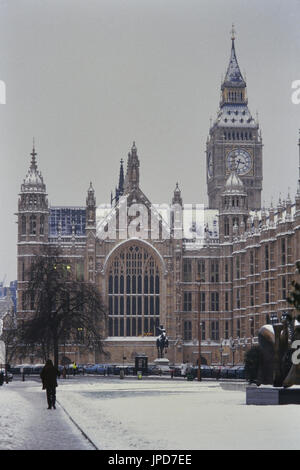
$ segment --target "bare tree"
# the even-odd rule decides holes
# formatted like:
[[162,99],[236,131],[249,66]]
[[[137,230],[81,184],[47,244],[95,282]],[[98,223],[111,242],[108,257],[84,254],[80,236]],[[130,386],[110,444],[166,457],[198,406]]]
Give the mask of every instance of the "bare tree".
[[100,293],[94,283],[76,279],[75,271],[59,248],[46,247],[43,252],[35,257],[28,273],[28,282],[25,296],[30,312],[27,319],[23,322],[22,333],[22,342],[28,345],[39,344],[41,349],[45,351],[50,347],[53,352],[55,365],[58,366],[59,345],[68,340],[76,340],[79,330],[84,334],[84,342],[86,346],[92,345],[102,352],[102,338],[101,331],[106,313],[105,307]]
[[6,365],[10,363],[13,357],[14,357],[19,346],[18,341],[18,333],[15,315],[13,311],[9,311],[3,318],[2,334],[0,336],[0,340],[4,342],[5,348],[5,363]]

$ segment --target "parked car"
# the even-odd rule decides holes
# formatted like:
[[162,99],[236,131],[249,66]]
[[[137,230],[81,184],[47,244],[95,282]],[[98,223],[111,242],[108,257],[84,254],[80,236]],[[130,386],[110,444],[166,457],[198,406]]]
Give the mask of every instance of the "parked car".
[[15,375],[19,375],[23,372],[21,372],[23,369],[24,374],[28,375],[32,373],[32,365],[25,364],[21,364],[19,365],[11,366],[10,368],[10,372]]
[[231,379],[236,379],[237,377],[237,368],[239,367],[235,366],[234,367],[230,367],[228,370],[228,378]]
[[135,368],[132,366],[126,366],[125,369],[125,375],[134,375],[135,373]]
[[[148,375],[154,375],[158,374],[158,371],[156,366],[154,365],[148,365]],[[135,372],[136,374],[136,371]]]
[[35,364],[37,365],[33,365],[31,369],[31,373],[34,374],[40,375],[41,372],[44,366],[44,364]]
[[180,377],[182,376],[181,372],[181,368],[177,366],[178,367],[174,366],[176,367],[173,367],[174,373],[174,377]]
[[87,364],[85,367],[85,372],[88,374],[96,373],[94,372],[95,366],[95,364]]
[[114,365],[113,368],[113,375],[119,375],[120,373],[120,366],[118,366]]
[[155,365],[156,366],[148,366],[148,375],[158,375],[156,376],[162,375],[162,371],[161,368]]
[[[212,376],[212,369],[210,366],[206,365],[202,364],[204,365],[201,365],[201,378],[211,378]],[[197,378],[198,376],[198,366],[194,366],[191,368],[191,372],[194,378]]]
[[100,365],[96,364],[89,364],[85,366],[85,373],[90,374],[97,374],[98,366]]
[[243,379],[247,378],[245,376],[245,368],[244,366],[240,366],[239,368],[238,366],[237,373],[237,378],[239,379]]
[[216,366],[212,368],[212,377],[218,379],[223,378],[228,378],[228,368],[224,366]]
[[10,368],[10,372],[13,374],[17,375],[21,373],[20,370],[20,366],[11,366]]
[[228,378],[231,379],[245,379],[245,370],[244,366],[242,366],[238,365],[230,368],[228,368]]

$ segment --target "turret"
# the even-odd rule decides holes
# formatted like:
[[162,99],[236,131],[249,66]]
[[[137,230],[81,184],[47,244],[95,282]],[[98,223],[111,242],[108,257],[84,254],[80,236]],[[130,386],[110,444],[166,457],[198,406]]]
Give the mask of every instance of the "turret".
[[[87,243],[86,243],[85,266],[85,278],[92,282],[95,282],[96,262],[96,203],[95,192],[91,181],[87,192],[86,205],[86,226],[85,230]],[[73,236],[75,239],[75,232]]]
[[25,178],[21,186],[18,203],[18,243],[17,247],[18,273],[18,299],[17,303],[18,313],[18,319],[25,319],[28,311],[32,308],[30,303],[27,303],[25,295],[26,283],[28,280],[28,274],[33,257],[41,252],[44,246],[48,244],[49,240],[48,236],[49,232],[49,210],[46,189],[41,172],[38,169],[34,142],[33,145],[30,166]]
[[96,205],[95,192],[91,181],[87,192],[86,205],[86,225],[89,226],[95,226],[96,216]]
[[225,183],[224,189],[221,195],[220,210],[219,214],[220,220],[220,236],[221,240],[227,239],[232,240],[233,235],[235,238],[240,232],[243,233],[247,222],[248,214],[248,208],[247,195],[242,181],[236,172],[235,168],[233,168]]
[[177,181],[176,186],[174,192],[174,194],[172,200],[172,205],[178,204],[182,206],[183,203],[181,195],[181,189],[180,191],[178,183]]
[[181,194],[181,189],[180,191],[178,183],[177,181],[176,186],[173,195],[172,201],[171,220],[171,224],[172,236],[176,239],[182,239],[183,235],[183,202]]
[[36,156],[38,155],[36,154],[34,142],[31,154],[31,161],[29,169],[21,186],[21,190],[19,195],[18,208],[18,238],[19,242],[48,241],[48,215],[49,217],[48,203],[46,189],[41,172],[38,170]]

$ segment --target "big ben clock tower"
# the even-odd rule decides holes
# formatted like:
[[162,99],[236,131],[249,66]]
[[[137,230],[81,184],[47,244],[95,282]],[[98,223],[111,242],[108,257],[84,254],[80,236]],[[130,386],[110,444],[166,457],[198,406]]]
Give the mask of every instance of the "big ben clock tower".
[[236,58],[234,29],[232,29],[232,43],[230,60],[226,75],[221,87],[221,93],[220,108],[216,119],[210,129],[206,147],[207,181],[209,204],[209,208],[219,209],[220,197],[229,174],[234,169],[243,182],[248,196],[248,206],[249,210],[261,209],[262,173],[262,141],[258,123],[254,119],[249,111],[246,90],[246,83],[242,75]]

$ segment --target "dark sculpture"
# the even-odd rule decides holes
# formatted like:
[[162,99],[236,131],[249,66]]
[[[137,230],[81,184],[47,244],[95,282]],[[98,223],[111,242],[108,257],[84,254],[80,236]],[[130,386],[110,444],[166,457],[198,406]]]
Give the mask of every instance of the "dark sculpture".
[[166,334],[166,330],[161,326],[162,327],[158,327],[161,333],[158,337],[156,341],[157,348],[158,352],[158,356],[159,358],[163,358],[164,356],[164,351],[165,353],[167,352],[168,344],[168,338]]
[[254,348],[247,353],[245,364],[246,370],[253,369],[248,374],[249,381],[257,384],[258,386],[262,384],[271,384],[275,387],[289,387],[293,385],[300,385],[300,364],[292,364],[292,356],[294,351],[292,348],[293,342],[300,339],[300,323],[289,314],[283,314],[280,322],[276,322],[262,326],[258,333],[258,338],[259,346]]

